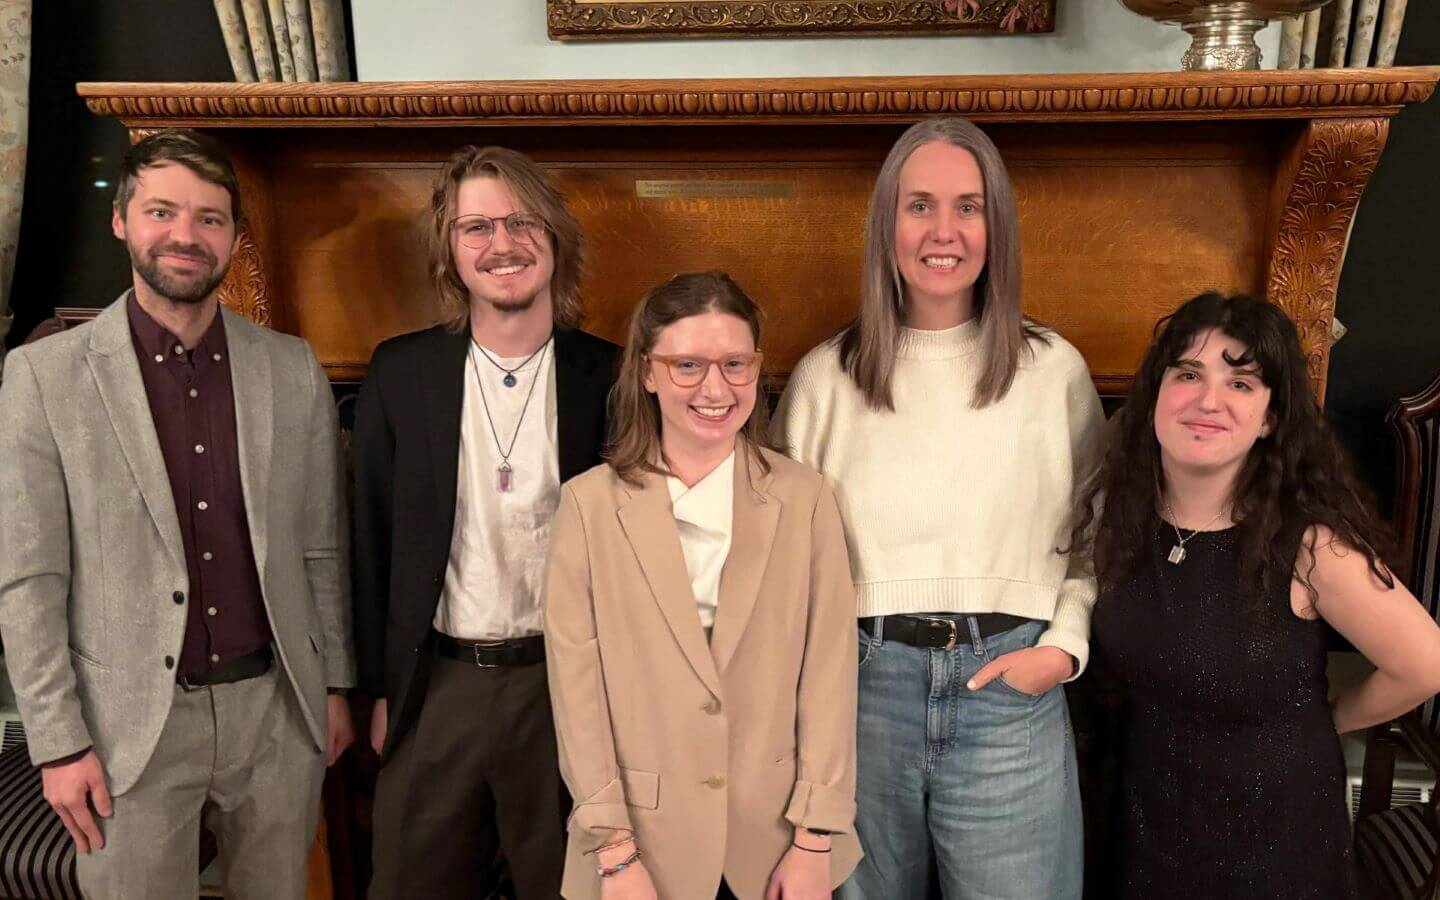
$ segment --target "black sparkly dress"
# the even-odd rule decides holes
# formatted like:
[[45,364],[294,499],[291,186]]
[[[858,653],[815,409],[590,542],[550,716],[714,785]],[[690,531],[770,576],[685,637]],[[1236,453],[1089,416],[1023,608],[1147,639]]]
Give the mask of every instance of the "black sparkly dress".
[[1092,622],[1092,653],[1097,677],[1107,680],[1124,704],[1107,749],[1119,754],[1103,832],[1104,888],[1091,879],[1089,896],[1210,900],[1343,900],[1358,897],[1346,807],[1344,761],[1327,702],[1325,633],[1323,623],[1298,619],[1291,610],[1288,585],[1277,586],[1261,603],[1238,592],[1240,528],[1200,533],[1186,542],[1187,557],[1177,566],[1166,561],[1176,533],[1157,518],[1148,556],[1116,590],[1098,599]]

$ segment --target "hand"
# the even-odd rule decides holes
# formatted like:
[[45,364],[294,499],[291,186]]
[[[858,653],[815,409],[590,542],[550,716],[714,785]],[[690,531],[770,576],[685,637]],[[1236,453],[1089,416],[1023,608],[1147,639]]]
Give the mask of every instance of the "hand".
[[332,766],[355,739],[355,731],[348,701],[345,696],[338,694],[328,694],[327,699],[328,734],[325,767]]
[[1049,646],[1038,646],[1022,649],[1001,655],[981,668],[966,685],[972,691],[981,689],[994,679],[1002,676],[1010,686],[1021,692],[1038,696],[1047,692],[1074,673],[1076,661],[1071,655],[1057,647]]
[[601,885],[600,893],[602,900],[658,900],[658,895],[652,879],[642,861],[638,861],[617,875],[600,879]]
[[[783,856],[770,877],[763,900],[828,900],[831,896],[830,871],[830,852],[814,852],[792,846]],[[828,848],[830,838],[796,832],[795,842],[807,847]]]
[[103,767],[96,753],[92,749],[75,762],[42,769],[43,795],[59,816],[75,842],[79,853],[88,854],[92,847],[98,850],[104,847],[104,838],[91,812],[91,802],[99,816],[107,818],[112,815],[112,801],[107,787]]
[[370,724],[369,737],[371,747],[378,756],[381,752],[387,735],[387,702],[385,698],[375,700],[372,711]]

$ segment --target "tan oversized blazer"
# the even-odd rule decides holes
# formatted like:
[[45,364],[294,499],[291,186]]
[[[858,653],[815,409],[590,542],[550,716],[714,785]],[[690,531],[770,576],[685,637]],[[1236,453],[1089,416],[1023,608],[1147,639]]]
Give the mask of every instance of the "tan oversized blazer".
[[723,875],[740,900],[759,900],[797,825],[833,831],[832,884],[843,882],[862,855],[853,830],[857,669],[856,610],[844,537],[835,500],[818,473],[779,454],[762,451],[772,470],[766,474],[742,445],[736,460],[732,546],[723,570],[713,637],[706,644],[663,477],[647,474],[641,487],[628,486],[605,464],[566,483],[553,527],[544,608],[549,677],[563,775],[577,805],[570,821],[563,897],[593,900],[601,895],[593,851],[616,829],[633,829],[661,900],[713,900]]

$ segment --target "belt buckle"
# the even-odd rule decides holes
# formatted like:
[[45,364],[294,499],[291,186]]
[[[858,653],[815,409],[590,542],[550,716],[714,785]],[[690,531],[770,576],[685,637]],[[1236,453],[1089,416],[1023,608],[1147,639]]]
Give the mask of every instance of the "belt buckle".
[[953,619],[931,618],[925,618],[924,621],[931,625],[942,625],[948,627],[948,636],[946,644],[942,649],[945,651],[952,651],[958,642],[958,630],[956,621]]
[[498,668],[500,664],[485,663],[481,661],[481,650],[504,646],[506,642],[502,640],[500,641],[476,641],[473,645],[473,650],[474,664],[480,668]]

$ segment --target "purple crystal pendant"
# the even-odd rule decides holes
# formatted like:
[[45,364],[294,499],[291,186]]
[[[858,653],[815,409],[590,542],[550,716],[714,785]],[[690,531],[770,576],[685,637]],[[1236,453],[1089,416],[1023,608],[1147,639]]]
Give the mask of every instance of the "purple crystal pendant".
[[503,461],[497,470],[497,490],[500,492],[510,492],[513,487],[513,470],[508,461]]

